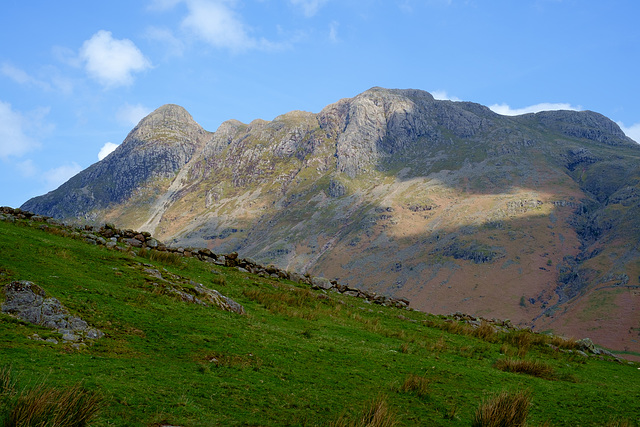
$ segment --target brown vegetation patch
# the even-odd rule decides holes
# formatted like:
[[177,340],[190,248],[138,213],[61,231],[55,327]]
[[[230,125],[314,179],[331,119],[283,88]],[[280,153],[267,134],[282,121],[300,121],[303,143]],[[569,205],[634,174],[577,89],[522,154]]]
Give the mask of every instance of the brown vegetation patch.
[[517,427],[524,426],[527,418],[531,401],[531,396],[529,392],[525,391],[510,392],[504,391],[496,396],[482,402],[476,412],[472,423],[472,427]]

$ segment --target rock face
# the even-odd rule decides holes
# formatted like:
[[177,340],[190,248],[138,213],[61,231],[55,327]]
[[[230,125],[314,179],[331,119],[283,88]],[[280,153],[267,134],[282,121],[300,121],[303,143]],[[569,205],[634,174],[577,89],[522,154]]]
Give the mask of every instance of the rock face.
[[[23,208],[56,218],[115,223],[118,227],[147,231],[170,246],[203,247],[218,253],[234,253],[280,269],[336,280],[356,293],[363,291],[410,300],[413,307],[440,314],[462,311],[478,315],[511,319],[516,323],[573,336],[589,336],[606,346],[640,352],[638,309],[640,305],[640,162],[640,147],[607,118],[591,111],[555,111],[511,117],[501,116],[478,104],[437,100],[424,91],[375,88],[329,105],[317,114],[295,111],[269,121],[257,120],[247,124],[230,119],[212,134],[203,130],[178,106],[164,106],[143,120],[112,155],[77,175],[58,189],[26,203]],[[219,257],[216,263],[233,264],[235,260]]]
[[13,315],[27,322],[57,330],[61,334],[63,341],[78,342],[100,338],[104,336],[103,332],[91,327],[83,320],[70,314],[68,310],[56,298],[48,297],[42,288],[30,281],[15,281],[5,286],[6,301],[1,306],[3,312]]
[[210,135],[202,129],[182,107],[175,105],[164,105],[142,120],[129,134],[123,142],[111,155],[81,172],[64,184],[56,191],[28,201],[24,206],[25,210],[47,212],[52,216],[57,218],[80,217],[91,218],[92,211],[124,202],[135,192],[151,180],[160,180],[173,177],[187,163]]

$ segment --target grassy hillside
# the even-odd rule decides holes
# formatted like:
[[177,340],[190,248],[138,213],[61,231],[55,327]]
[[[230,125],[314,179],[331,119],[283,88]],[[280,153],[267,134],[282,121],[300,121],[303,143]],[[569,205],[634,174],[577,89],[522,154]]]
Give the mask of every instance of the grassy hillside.
[[[448,318],[371,304],[357,298],[311,290],[304,285],[258,276],[188,258],[166,257],[159,260],[149,252],[119,251],[91,245],[51,225],[44,231],[41,223],[18,220],[12,223],[0,221],[0,285],[16,280],[31,280],[60,301],[75,315],[107,334],[90,346],[74,349],[71,345],[28,339],[34,335],[60,340],[59,334],[0,313],[0,412],[9,413],[24,394],[39,386],[60,389],[78,384],[101,399],[100,410],[90,426],[203,426],[222,425],[299,426],[356,425],[368,410],[378,409],[377,415],[396,425],[471,426],[479,406],[502,392],[530,397],[528,426],[640,425],[640,372],[637,364],[582,356],[575,351],[575,342],[522,331],[496,332],[485,323],[475,328]],[[246,316],[186,302],[163,287],[167,280],[188,292],[196,282],[217,290],[245,307]]]

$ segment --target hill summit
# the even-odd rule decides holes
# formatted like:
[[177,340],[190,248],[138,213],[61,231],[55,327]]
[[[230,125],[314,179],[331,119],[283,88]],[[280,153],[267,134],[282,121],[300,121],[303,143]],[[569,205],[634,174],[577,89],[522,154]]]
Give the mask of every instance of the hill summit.
[[487,317],[507,318],[522,325],[580,337],[587,336],[617,351],[640,352],[640,248],[640,187],[640,146],[627,137],[615,123],[595,111],[552,111],[504,117],[477,103],[435,100],[427,91],[375,88],[351,98],[341,100],[316,113],[293,111],[269,121],[259,120],[246,124],[230,119],[213,132],[204,131],[181,106],[164,105],[141,121],[111,155],[83,171],[56,190],[28,201],[20,208],[61,219],[106,222],[146,231],[174,245],[204,247],[221,252],[235,252],[264,264],[339,280],[349,286],[409,299],[413,307],[435,313],[466,312]]

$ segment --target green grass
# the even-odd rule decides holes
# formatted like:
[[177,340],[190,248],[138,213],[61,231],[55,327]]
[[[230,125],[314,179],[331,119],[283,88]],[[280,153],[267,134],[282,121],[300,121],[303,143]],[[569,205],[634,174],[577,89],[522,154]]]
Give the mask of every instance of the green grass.
[[[177,260],[142,256],[93,246],[60,233],[49,233],[21,220],[13,224],[0,222],[0,285],[15,280],[31,280],[61,301],[71,312],[107,334],[87,349],[76,351],[69,346],[28,339],[33,334],[56,337],[56,333],[0,313],[0,419],[6,417],[19,396],[44,384],[51,390],[67,390],[80,383],[88,395],[101,397],[100,410],[89,424],[96,426],[150,426],[164,424],[187,426],[237,425],[286,426],[371,425],[374,419],[382,425],[470,426],[482,402],[504,390],[528,392],[532,401],[526,421],[531,425],[614,425],[622,420],[628,425],[640,425],[638,366],[591,359],[554,349],[571,349],[571,342],[527,332],[493,333],[486,324],[478,328],[423,313],[383,307],[334,293],[325,294],[291,282],[263,278],[190,259]],[[145,269],[171,273],[180,286],[188,286],[190,279],[217,290],[245,307],[247,316],[184,302],[160,291]],[[496,362],[504,358],[541,361],[552,370],[554,380],[519,372],[508,372],[496,368]]]

